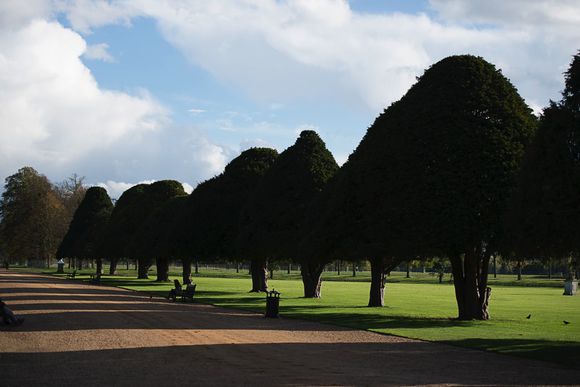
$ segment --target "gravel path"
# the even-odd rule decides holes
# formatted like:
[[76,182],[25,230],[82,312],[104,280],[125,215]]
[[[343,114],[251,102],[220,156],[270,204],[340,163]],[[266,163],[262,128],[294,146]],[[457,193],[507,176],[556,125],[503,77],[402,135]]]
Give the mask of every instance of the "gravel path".
[[47,276],[0,271],[0,295],[16,313],[25,317],[26,321],[19,327],[7,327],[0,324],[0,386],[83,386],[102,385],[137,386],[238,385],[383,385],[452,384],[456,385],[539,384],[580,384],[580,372],[550,364],[460,348],[291,319],[266,319],[258,314],[197,304],[172,303],[116,288],[89,285]]

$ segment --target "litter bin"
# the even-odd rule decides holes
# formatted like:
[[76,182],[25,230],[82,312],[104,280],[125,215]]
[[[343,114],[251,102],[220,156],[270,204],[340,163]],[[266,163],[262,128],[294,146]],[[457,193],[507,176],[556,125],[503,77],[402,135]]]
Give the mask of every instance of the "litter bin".
[[569,279],[565,281],[564,286],[564,295],[576,295],[578,290],[578,281],[575,279]]
[[267,292],[266,301],[266,311],[265,318],[279,318],[279,309],[280,293],[274,290]]
[[63,259],[59,259],[61,260],[57,261],[57,273],[64,273],[64,267],[65,263]]

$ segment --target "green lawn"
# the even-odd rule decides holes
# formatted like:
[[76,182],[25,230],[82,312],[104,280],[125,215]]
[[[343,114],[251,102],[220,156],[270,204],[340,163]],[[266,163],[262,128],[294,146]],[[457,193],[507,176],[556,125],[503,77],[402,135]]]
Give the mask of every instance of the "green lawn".
[[[338,325],[425,340],[442,342],[555,362],[567,366],[580,368],[580,297],[562,296],[562,288],[519,286],[494,286],[490,306],[491,320],[483,322],[479,321],[460,322],[452,319],[456,314],[453,286],[449,284],[417,283],[401,282],[389,283],[386,290],[386,306],[382,308],[366,308],[369,287],[369,283],[360,282],[324,281],[321,299],[302,299],[302,283],[296,280],[270,280],[269,285],[282,293],[280,311],[282,316],[316,320]],[[250,278],[222,278],[210,276],[193,279],[198,286],[196,301],[215,305],[263,312],[265,306],[264,295],[249,293]],[[156,283],[152,280],[138,280],[121,276],[113,278],[105,276],[104,283],[149,293],[164,297],[172,286],[168,283]],[[530,313],[532,318],[525,319]],[[566,325],[563,320],[571,322]]]

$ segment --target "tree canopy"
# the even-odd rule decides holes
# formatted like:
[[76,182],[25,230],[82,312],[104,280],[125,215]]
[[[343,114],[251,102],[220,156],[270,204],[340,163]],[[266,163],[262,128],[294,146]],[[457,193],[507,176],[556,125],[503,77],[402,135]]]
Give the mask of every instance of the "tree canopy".
[[278,156],[277,151],[267,148],[252,148],[243,152],[226,166],[224,172],[217,176],[199,184],[189,197],[187,203],[183,221],[181,222],[183,242],[191,255],[197,258],[212,259],[219,257],[236,258],[235,241],[239,229],[239,220],[240,212],[248,199],[249,195]]
[[543,112],[537,134],[526,155],[519,178],[519,184],[507,220],[508,235],[506,253],[509,254],[513,251],[516,255],[543,259],[568,257],[580,252],[580,184],[580,54],[576,54],[569,68],[565,74],[565,86],[561,101],[551,103]]
[[78,203],[83,197],[85,190],[82,186],[82,179],[74,178],[74,184],[53,185],[46,177],[30,167],[23,167],[16,173],[6,178],[5,188],[0,203],[0,241],[4,253],[10,260],[29,261],[30,265],[36,263],[48,264],[55,254],[58,246],[67,230],[69,223]]
[[83,199],[74,214],[68,230],[61,243],[57,251],[57,258],[74,257],[84,259],[90,259],[99,257],[102,253],[99,249],[103,233],[113,210],[113,204],[105,189],[101,187],[92,187],[87,190]]

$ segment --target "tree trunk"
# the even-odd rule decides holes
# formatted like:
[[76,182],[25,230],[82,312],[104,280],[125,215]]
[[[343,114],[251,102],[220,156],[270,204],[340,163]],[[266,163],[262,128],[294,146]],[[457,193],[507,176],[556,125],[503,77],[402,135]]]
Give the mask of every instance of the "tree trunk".
[[169,281],[169,259],[158,258],[156,259],[157,277],[156,282],[165,282]]
[[497,258],[495,254],[493,257],[493,271],[494,279],[498,278],[497,277]]
[[80,270],[82,269],[82,259],[78,258],[77,259],[77,269]]
[[340,276],[341,274],[341,262],[339,259],[337,262],[337,275]]
[[291,274],[291,268],[292,264],[290,263],[288,263],[287,269],[287,273],[288,275]]
[[118,259],[116,258],[111,258],[110,262],[109,275],[114,275],[118,274],[116,272]]
[[239,273],[240,265],[240,263],[238,262],[236,262],[236,273]]
[[101,258],[97,258],[96,261],[96,275],[100,277],[102,274],[102,269],[103,263],[102,265],[102,260]]
[[197,258],[195,261],[194,267],[195,265],[195,274],[199,274],[199,266]]
[[370,259],[371,267],[371,284],[370,291],[368,307],[380,307],[384,306],[384,291],[386,279],[385,273],[386,269],[385,263],[383,259],[374,259]]
[[353,261],[352,268],[352,277],[356,277],[356,265]]
[[129,261],[127,258],[126,263],[126,270],[129,271],[130,269],[129,265]]
[[138,258],[138,279],[148,279],[148,271],[150,267],[150,264],[147,259],[140,258],[139,260]]
[[191,268],[192,270],[191,263],[191,259],[183,259],[182,262],[182,279],[184,284],[191,284]]
[[517,268],[518,269],[517,280],[520,281],[522,280],[522,262],[520,261],[518,261]]
[[265,292],[268,290],[267,281],[267,274],[268,276],[267,267],[267,262],[265,261],[252,260],[250,263],[250,268],[252,279],[252,288],[250,292]]
[[551,257],[548,262],[548,279],[552,279],[552,262]]
[[406,278],[410,278],[410,264],[411,263],[407,262],[406,269]]
[[324,264],[308,263],[303,263],[300,267],[303,284],[305,298],[321,298],[321,276],[324,268]]
[[450,257],[452,267],[456,299],[458,307],[458,320],[485,320],[489,319],[488,304],[492,289],[487,286],[488,280],[488,269],[490,257],[489,253],[482,253],[481,249],[477,248],[463,255],[455,254]]

